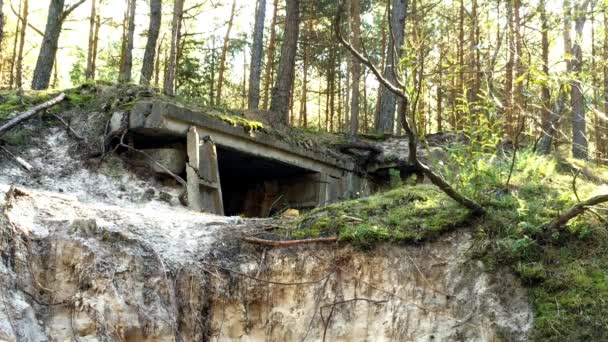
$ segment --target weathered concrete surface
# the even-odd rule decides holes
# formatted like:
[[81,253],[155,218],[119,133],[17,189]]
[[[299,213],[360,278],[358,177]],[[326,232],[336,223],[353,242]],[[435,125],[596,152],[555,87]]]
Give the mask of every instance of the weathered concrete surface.
[[[472,242],[469,232],[458,231],[421,246],[384,246],[365,252],[347,246],[323,245],[263,250],[240,242],[238,236],[262,231],[256,224],[268,221],[245,221],[183,211],[174,216],[174,208],[167,207],[144,213],[127,208],[82,203],[68,196],[28,190],[13,199],[8,215],[13,225],[0,215],[0,249],[13,252],[2,254],[0,265],[0,282],[4,310],[0,310],[0,337],[8,341],[36,340],[125,341],[321,341],[372,341],[525,341],[532,322],[532,314],[523,288],[511,274],[487,274],[479,262],[470,260],[466,253]],[[4,198],[6,187],[0,186],[0,198]]]
[[230,125],[219,119],[209,115],[172,104],[158,101],[154,102],[140,102],[131,110],[130,129],[143,134],[156,135],[160,134],[185,136],[190,126],[196,126],[201,137],[207,135],[211,136],[215,143],[242,151],[247,153],[277,160],[308,169],[341,177],[347,171],[356,171],[356,165],[350,157],[327,153],[327,151],[316,151],[312,149],[306,149],[286,143],[262,131],[248,132],[241,127]]
[[[186,162],[185,146],[176,146],[172,148],[148,149],[144,150],[156,163],[148,159],[147,160],[148,165],[157,173],[168,174],[167,170],[175,174],[181,174],[185,170]],[[158,164],[162,164],[162,167]]]

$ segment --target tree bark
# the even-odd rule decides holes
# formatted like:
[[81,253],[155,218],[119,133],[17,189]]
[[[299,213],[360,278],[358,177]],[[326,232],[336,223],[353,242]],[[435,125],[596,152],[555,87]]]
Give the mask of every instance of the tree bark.
[[[19,43],[18,52],[16,60],[15,77],[15,84],[18,89],[22,89],[23,85],[23,58],[25,42],[26,31],[28,18],[29,14],[28,5],[28,0],[23,0],[22,12],[21,17],[21,28],[19,34]],[[50,67],[52,67],[52,63],[51,61]],[[50,69],[49,71],[49,78],[50,76]]]
[[289,121],[289,99],[294,77],[295,62],[299,32],[300,12],[300,0],[286,0],[286,11],[285,26],[280,58],[276,80],[272,90],[272,96],[270,110],[275,116],[278,122],[287,125]]
[[273,15],[269,40],[266,59],[264,87],[263,108],[268,109],[269,100],[270,94],[270,88],[273,81],[274,59],[276,47],[276,28],[277,20],[278,0],[274,0],[273,7]]
[[127,83],[131,82],[132,76],[133,54],[134,38],[135,24],[135,20],[136,0],[129,0],[128,5],[128,16],[127,29],[126,40],[123,42],[124,46],[124,58],[121,64],[118,79],[119,83]]
[[85,77],[87,80],[91,80],[95,78],[95,73],[93,67],[93,61],[95,41],[95,37],[97,17],[97,0],[91,0],[91,11],[89,21],[89,35],[87,55],[87,65],[85,73]]
[[48,13],[46,26],[43,41],[41,46],[33,76],[32,89],[37,90],[42,90],[48,88],[53,67],[55,61],[59,37],[61,33],[63,23],[68,16],[78,7],[83,4],[86,0],[79,0],[70,6],[64,8],[64,0],[51,0]]
[[[525,112],[524,96],[523,94],[525,73],[523,61],[523,46],[521,28],[521,17],[520,13],[521,7],[521,0],[514,0],[513,11],[513,20],[515,39],[515,59],[514,63],[515,73],[515,77],[513,93],[513,127],[519,127],[522,125],[524,112]],[[519,134],[518,132],[514,132],[514,134]]]
[[249,78],[248,101],[248,110],[257,110],[259,106],[260,96],[260,83],[262,62],[263,50],[264,23],[265,19],[266,0],[258,0],[256,12],[256,17],[254,27],[252,51],[251,52],[251,62]]
[[154,70],[157,44],[162,20],[162,0],[150,0],[150,19],[148,31],[147,40],[141,72],[140,84],[147,87],[150,83]]
[[[303,66],[302,85],[300,102],[299,125],[303,127],[307,127],[307,94],[309,63],[309,59],[310,41],[305,41],[304,45],[303,58]],[[309,19],[306,26],[306,35],[308,38],[312,31],[311,19]]]
[[[548,81],[549,76],[549,40],[548,36],[549,28],[545,6],[546,6],[546,0],[541,0],[539,7],[540,9],[541,33],[542,67],[543,73]],[[550,91],[549,86],[546,82],[542,84],[541,95],[542,106],[541,113],[541,128],[547,127],[551,111],[550,108]]]
[[0,0],[0,49],[2,46],[4,35],[4,18],[3,7],[4,5],[3,0]]
[[581,44],[583,37],[583,32],[586,19],[586,12],[590,1],[588,0],[582,4],[575,6],[574,14],[575,30],[575,39],[572,48],[571,72],[573,81],[571,83],[572,130],[572,154],[574,158],[581,159],[587,159],[588,155],[588,144],[586,136],[586,124],[584,102],[582,86],[580,79],[583,62],[583,57]]
[[[47,89],[49,86],[51,75],[55,61],[58,45],[58,41],[61,31],[63,22],[68,13],[64,13],[64,0],[51,0],[49,8],[44,36],[37,62],[33,77],[32,85],[32,89],[38,90]],[[76,5],[82,4],[83,1]]]
[[515,46],[515,30],[513,20],[513,5],[512,0],[506,0],[507,11],[508,31],[508,59],[505,68],[504,102],[504,109],[505,115],[504,122],[505,132],[508,138],[513,140],[514,136],[513,111],[514,102],[513,97],[513,71],[515,60],[516,47]]
[[[603,82],[604,80],[603,89],[604,113],[608,113],[608,63],[604,63],[608,60],[608,8],[605,8],[603,12],[604,35],[603,48],[603,57],[604,61],[603,65]],[[602,137],[601,142],[598,142],[598,144],[601,148],[602,159],[608,159],[608,122],[603,122],[603,128],[601,128],[602,133]],[[607,161],[603,160],[605,162]]]
[[[357,134],[359,127],[359,93],[361,74],[361,66],[359,61],[353,56],[351,56],[351,77],[352,81],[351,90],[351,95],[349,133],[353,135]],[[360,5],[360,0],[351,0],[351,17],[352,23],[351,25],[353,46],[358,50],[361,48],[360,35],[360,27],[361,23],[360,14],[361,10]]]
[[219,65],[217,86],[216,103],[218,105],[222,103],[222,91],[224,79],[225,67],[226,60],[231,30],[233,25],[233,23],[236,7],[236,0],[233,0],[230,17],[225,37],[224,38],[223,47],[221,53]]
[[165,95],[171,96],[175,96],[175,84],[177,60],[177,52],[179,41],[178,41],[181,29],[181,22],[183,15],[183,0],[174,0],[174,7],[173,14],[171,35],[169,57],[168,63],[166,63],[166,69],[164,77],[163,91]]
[[[387,48],[384,76],[390,83],[398,83],[397,77],[397,65],[401,56],[404,34],[405,21],[408,2],[407,0],[392,0],[392,8],[390,12],[389,29],[390,27],[389,42]],[[396,97],[392,92],[383,92],[380,101],[380,110],[377,117],[376,124],[376,132],[392,134],[395,129],[395,119]]]

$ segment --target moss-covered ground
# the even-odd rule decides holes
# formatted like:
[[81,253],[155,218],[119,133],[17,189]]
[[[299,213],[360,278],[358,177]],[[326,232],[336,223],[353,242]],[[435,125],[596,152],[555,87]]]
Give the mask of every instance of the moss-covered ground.
[[[534,326],[530,338],[536,341],[608,341],[608,226],[592,212],[584,214],[559,231],[545,232],[543,225],[577,201],[576,193],[581,200],[595,194],[608,192],[608,186],[594,183],[579,174],[574,193],[572,165],[566,166],[551,157],[540,157],[529,151],[521,151],[515,161],[513,175],[507,190],[505,186],[511,163],[509,154],[500,158],[481,154],[458,163],[458,153],[435,165],[456,188],[483,204],[488,211],[484,217],[471,220],[466,211],[432,185],[402,185],[371,196],[330,205],[316,209],[299,218],[293,230],[286,233],[295,238],[338,234],[339,240],[369,249],[378,243],[410,243],[434,238],[447,231],[462,228],[471,229],[476,237],[471,257],[481,259],[490,271],[502,272],[509,267],[529,290],[529,297],[535,312]],[[597,175],[605,174],[608,168],[584,164]],[[597,215],[608,218],[606,207],[596,209]]]

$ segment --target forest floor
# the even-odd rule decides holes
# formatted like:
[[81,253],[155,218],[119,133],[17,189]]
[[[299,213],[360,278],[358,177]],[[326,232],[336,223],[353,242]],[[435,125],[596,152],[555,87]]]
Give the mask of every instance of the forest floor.
[[[389,187],[371,196],[337,203],[313,210],[291,220],[252,220],[211,216],[191,219],[193,227],[204,222],[217,222],[218,226],[230,226],[235,242],[247,231],[263,238],[278,240],[336,236],[340,244],[351,244],[363,250],[371,250],[382,244],[421,244],[457,229],[471,230],[475,241],[469,251],[471,258],[481,260],[489,271],[500,272],[506,267],[519,277],[528,290],[535,317],[531,339],[547,341],[582,340],[608,340],[608,224],[600,217],[606,217],[605,207],[578,217],[560,231],[544,232],[544,224],[570,206],[595,194],[608,192],[608,168],[553,156],[540,158],[529,147],[521,147],[514,160],[513,171],[507,186],[512,160],[512,150],[502,153],[478,151],[469,146],[455,145],[444,146],[445,160],[429,160],[457,189],[481,203],[488,211],[484,217],[475,218],[433,186],[393,177]],[[152,177],[140,168],[135,172],[124,172],[134,167],[115,153],[99,158],[105,147],[100,138],[105,123],[115,108],[127,108],[136,96],[137,89],[124,100],[117,100],[111,91],[101,97],[86,87],[69,91],[67,102],[0,138],[0,144],[33,165],[36,172],[26,172],[0,151],[0,187],[4,192],[10,184],[57,193],[66,193],[84,203],[104,203],[108,205],[107,213],[114,213],[119,207],[137,221],[145,217],[157,218],[168,225],[159,215],[191,215],[179,202],[180,189],[174,181]],[[33,93],[21,98],[12,93],[1,93],[0,98],[0,121],[16,111],[22,110],[49,97],[46,93]],[[237,117],[235,124],[262,129],[248,117]],[[323,143],[339,141],[339,137],[323,134]],[[53,114],[69,122],[77,137]],[[303,140],[314,136],[315,132],[303,131]],[[150,234],[150,238],[164,239],[162,235]],[[576,175],[576,168],[583,168],[587,171]],[[175,235],[185,231],[176,226]],[[191,245],[193,254],[197,247]]]

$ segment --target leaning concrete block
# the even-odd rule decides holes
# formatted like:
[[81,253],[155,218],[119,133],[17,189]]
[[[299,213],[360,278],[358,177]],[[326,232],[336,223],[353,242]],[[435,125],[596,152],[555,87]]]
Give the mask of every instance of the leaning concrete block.
[[[180,174],[184,171],[186,163],[186,157],[184,149],[176,148],[163,148],[159,149],[148,149],[144,151],[156,162],[148,159],[148,164],[155,172],[160,173],[168,174],[167,170],[175,174]],[[157,164],[158,163],[165,167],[164,168]]]
[[116,133],[120,131],[124,128],[123,126],[124,118],[126,114],[126,112],[122,111],[117,111],[112,114],[110,121],[109,130],[110,130],[110,134]]
[[129,121],[129,128],[132,129],[140,128],[144,127],[147,116],[149,116],[152,110],[152,102],[137,102],[133,107],[130,114]]

